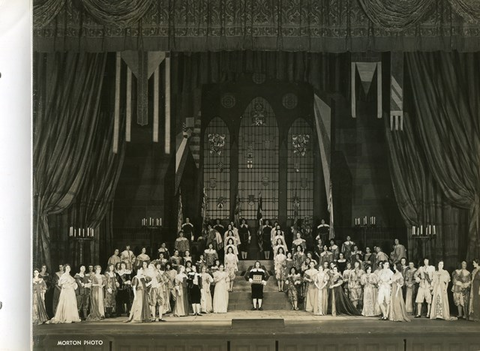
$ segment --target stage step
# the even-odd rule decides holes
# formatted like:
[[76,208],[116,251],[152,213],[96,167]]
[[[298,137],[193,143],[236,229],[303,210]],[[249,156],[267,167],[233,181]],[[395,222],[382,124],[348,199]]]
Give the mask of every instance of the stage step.
[[[239,261],[239,270],[234,282],[233,291],[229,295],[229,305],[228,310],[231,311],[249,310],[252,308],[251,289],[251,284],[245,278],[246,270],[256,262],[252,260]],[[287,310],[292,309],[286,294],[287,293],[278,291],[277,282],[275,278],[273,261],[262,260],[261,263],[267,270],[270,275],[266,285],[264,287],[264,294],[263,305],[265,309],[272,310]]]
[[[264,309],[269,310],[290,310],[291,306],[285,293],[276,291],[274,292],[264,292],[263,305]],[[234,291],[230,293],[229,300],[229,304],[228,311],[239,311],[250,310],[252,306],[251,292],[238,292]]]

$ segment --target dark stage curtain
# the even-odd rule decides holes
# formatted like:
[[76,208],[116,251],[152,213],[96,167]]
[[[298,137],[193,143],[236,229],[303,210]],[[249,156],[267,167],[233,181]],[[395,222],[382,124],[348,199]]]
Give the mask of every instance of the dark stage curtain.
[[454,268],[459,261],[479,256],[479,191],[480,159],[479,138],[480,114],[479,110],[480,92],[478,54],[438,53],[406,54],[408,66],[407,92],[406,102],[411,111],[405,115],[404,133],[391,132],[387,125],[387,140],[389,144],[392,181],[399,208],[408,227],[421,224],[436,224],[440,228],[435,241],[428,242],[426,251],[418,250],[421,242],[410,237],[409,248],[420,257],[422,253],[437,260],[443,259],[450,268]]
[[[466,235],[468,228],[466,211],[452,205],[443,195],[428,168],[418,140],[419,136],[416,132],[410,115],[406,114],[403,133],[391,132],[388,125],[388,121],[386,117],[386,139],[389,146],[390,156],[390,172],[395,195],[400,212],[409,231],[408,240],[408,251],[410,260],[419,261],[414,264],[418,264],[423,260],[423,256],[430,258],[433,263],[444,259],[446,268],[455,269],[459,261],[465,259]],[[425,225],[429,223],[436,224],[437,234],[435,240],[420,240],[411,236],[411,229],[413,225],[417,226],[421,224]]]
[[51,237],[49,225],[49,216],[63,212],[72,204],[88,178],[92,157],[97,152],[95,139],[100,119],[99,106],[105,68],[106,54],[59,53],[45,55],[35,54],[34,75],[34,139],[33,161],[34,179],[34,262],[38,264],[45,263],[51,270]]
[[429,170],[446,198],[455,206],[469,211],[468,246],[467,258],[480,257],[480,183],[480,65],[480,54],[436,53],[406,54],[408,71],[410,79],[420,144],[424,153]]
[[246,0],[84,0],[69,1],[62,0],[36,0],[34,8],[34,49],[41,52],[75,50],[84,50],[93,52],[134,50],[155,51],[187,51],[256,50],[281,51],[339,52],[441,50],[476,51],[480,46],[478,31],[479,7],[466,0],[305,0],[298,1]]

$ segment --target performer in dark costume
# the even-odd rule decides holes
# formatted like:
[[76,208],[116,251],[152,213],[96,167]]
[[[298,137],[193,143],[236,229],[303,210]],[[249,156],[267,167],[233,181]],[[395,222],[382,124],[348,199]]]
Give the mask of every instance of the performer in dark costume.
[[261,268],[261,265],[259,261],[256,261],[254,267],[250,271],[248,277],[251,284],[252,297],[253,305],[253,310],[263,310],[262,306],[263,298],[263,288],[266,284],[266,280],[269,279],[265,270]]
[[250,243],[251,239],[251,234],[249,230],[249,226],[247,224],[245,219],[241,219],[241,223],[238,231],[239,233],[241,243],[239,248],[241,253],[241,259],[246,261],[247,257]]
[[330,290],[329,295],[328,312],[335,316],[339,314],[343,314],[353,316],[361,316],[360,312],[356,309],[347,297],[344,292],[342,287],[343,281],[342,274],[338,272],[338,268],[335,264],[333,267],[333,271],[330,278],[329,289]]
[[263,250],[265,259],[270,259],[270,253],[272,249],[271,239],[271,235],[272,227],[270,224],[269,220],[266,220],[265,223],[262,228],[262,234]]

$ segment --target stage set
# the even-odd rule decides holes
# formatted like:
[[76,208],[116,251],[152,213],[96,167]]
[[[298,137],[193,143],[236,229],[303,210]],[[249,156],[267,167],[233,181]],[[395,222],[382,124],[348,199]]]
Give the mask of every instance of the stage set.
[[[166,318],[166,323],[124,323],[127,316],[78,323],[33,325],[35,350],[77,349],[137,350],[480,350],[479,323],[465,320],[446,321],[412,317],[409,323],[382,321],[378,317],[317,315],[293,308],[285,292],[278,292],[277,234],[282,231],[284,254],[297,252],[297,245],[312,255],[316,269],[326,261],[343,274],[346,263],[358,261],[362,270],[379,268],[389,259],[392,271],[403,256],[418,269],[427,257],[433,267],[442,262],[449,276],[465,262],[467,271],[477,273],[472,264],[480,255],[480,9],[463,0],[307,0],[140,0],[136,1],[92,0],[35,0],[33,10],[34,39],[33,184],[33,262],[46,282],[46,311],[52,319],[59,265],[69,264],[72,278],[83,267],[100,265],[102,275],[109,265],[124,261],[134,273],[147,263],[171,264],[178,273],[188,260],[209,271],[216,257],[229,270],[229,259],[235,260],[234,287],[229,294],[228,313]],[[264,288],[263,311],[253,311],[247,271],[258,259],[270,276]],[[457,316],[451,283],[447,282],[451,316]],[[232,258],[227,258],[230,228],[232,232]],[[281,227],[271,235],[266,220]]]

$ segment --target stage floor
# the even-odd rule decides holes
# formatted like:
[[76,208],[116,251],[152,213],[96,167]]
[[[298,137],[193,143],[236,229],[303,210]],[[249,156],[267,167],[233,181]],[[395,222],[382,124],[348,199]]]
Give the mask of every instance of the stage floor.
[[[480,324],[463,320],[452,321],[430,320],[426,318],[414,319],[409,323],[382,321],[374,317],[324,316],[316,316],[303,311],[237,311],[224,314],[209,314],[200,316],[176,317],[165,316],[166,322],[138,323],[125,323],[126,317],[108,319],[97,322],[86,322],[70,324],[42,325],[33,328],[35,350],[74,349],[63,343],[60,348],[59,342],[94,340],[101,341],[103,345],[97,345],[97,350],[224,350],[228,351],[241,350],[257,350],[260,342],[262,350],[341,350],[345,349],[360,350],[480,350]],[[90,345],[84,349],[92,349]],[[183,345],[180,349],[175,346]],[[82,349],[77,346],[76,350]]]

